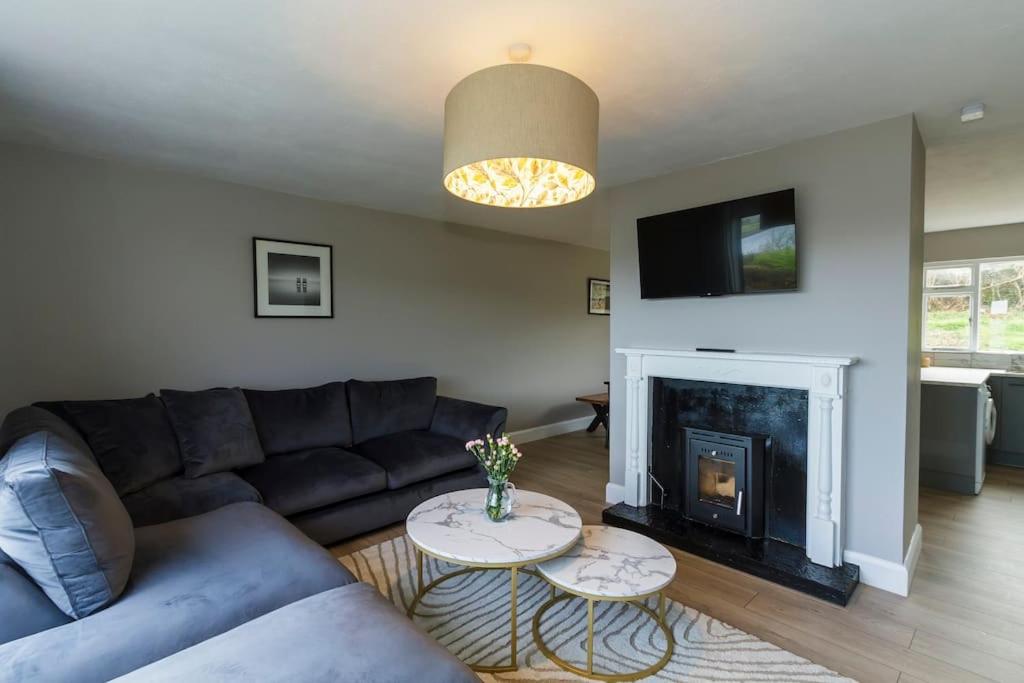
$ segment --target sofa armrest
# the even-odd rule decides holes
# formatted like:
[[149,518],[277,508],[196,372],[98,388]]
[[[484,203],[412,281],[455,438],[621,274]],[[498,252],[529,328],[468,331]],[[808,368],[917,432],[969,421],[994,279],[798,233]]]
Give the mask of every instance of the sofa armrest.
[[498,435],[504,430],[507,418],[507,409],[438,395],[431,424],[430,431],[466,441],[482,437],[486,434]]

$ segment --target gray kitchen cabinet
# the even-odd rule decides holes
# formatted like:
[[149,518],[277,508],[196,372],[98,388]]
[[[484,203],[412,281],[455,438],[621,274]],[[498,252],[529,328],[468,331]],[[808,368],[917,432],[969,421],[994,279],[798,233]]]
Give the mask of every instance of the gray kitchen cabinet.
[[990,381],[997,411],[997,421],[996,436],[990,448],[990,459],[992,463],[1024,467],[1024,376],[993,376]]

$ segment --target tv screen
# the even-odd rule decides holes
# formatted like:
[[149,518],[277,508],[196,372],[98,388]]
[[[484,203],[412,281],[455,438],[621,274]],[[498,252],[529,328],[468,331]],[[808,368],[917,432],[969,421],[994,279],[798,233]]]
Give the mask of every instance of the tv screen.
[[645,299],[789,291],[797,289],[797,259],[794,190],[789,189],[767,194],[638,219],[637,226],[641,297]]

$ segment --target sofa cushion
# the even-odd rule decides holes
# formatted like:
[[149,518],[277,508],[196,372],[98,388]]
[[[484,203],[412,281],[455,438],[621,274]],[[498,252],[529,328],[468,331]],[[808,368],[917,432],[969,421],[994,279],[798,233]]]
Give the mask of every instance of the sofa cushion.
[[437,389],[437,378],[425,377],[405,380],[370,382],[351,380],[347,383],[354,441],[360,443],[378,437],[413,430],[429,429],[435,406]]
[[182,468],[178,444],[163,404],[154,394],[139,399],[83,401],[66,401],[63,405],[78,431],[84,436],[101,468],[121,496],[137,491],[153,483],[177,474]]
[[181,476],[161,481],[135,493],[125,496],[122,500],[136,527],[158,524],[202,514],[233,503],[244,502],[262,502],[261,496],[254,488],[235,473],[223,472],[192,478]]
[[161,389],[161,398],[165,404],[179,444],[186,476],[191,478],[255,464],[264,461],[264,456],[248,405],[241,390],[236,389],[214,389],[193,392]]
[[70,618],[58,609],[39,587],[0,550],[0,644],[71,622]]
[[329,546],[349,538],[404,521],[411,510],[424,501],[441,494],[464,489],[487,487],[487,479],[481,467],[475,467],[458,471],[411,485],[398,490],[385,490],[326,507],[291,516],[288,520],[309,537],[322,545]]
[[507,418],[507,409],[443,396],[438,396],[430,428],[431,432],[442,434],[468,442],[489,434],[497,436],[504,430]]
[[[55,431],[41,429],[17,440],[0,462],[0,548],[31,577],[62,612],[76,619],[87,616],[115,601],[124,588],[132,566],[135,545],[131,519],[113,487],[81,442],[69,439]],[[57,418],[39,408],[22,408],[8,416],[8,421],[24,420],[31,423]]]
[[351,445],[352,437],[346,389],[344,382],[334,382],[313,388],[270,391],[245,389],[244,393],[249,405],[264,452],[268,455],[273,455],[314,448]]
[[[73,428],[74,431],[84,440],[84,438],[74,424],[73,418],[66,409],[64,401],[39,401],[32,404],[33,407],[37,407],[48,411]],[[0,448],[0,454],[6,449]]]
[[382,468],[357,454],[338,448],[318,448],[268,458],[264,463],[241,470],[239,474],[259,491],[266,505],[280,514],[289,515],[310,510],[382,490],[387,489],[387,476]]
[[335,558],[270,509],[255,503],[238,503],[198,516],[138,529],[136,559],[131,581],[119,601],[86,619],[38,633],[0,646],[0,679],[19,681],[107,681],[175,653],[304,597],[356,581]]
[[119,679],[120,683],[139,682],[205,681],[212,683],[243,681],[357,681],[473,683],[480,681],[473,672],[437,642],[417,628],[367,583],[358,583],[327,591],[293,603]]
[[465,442],[458,439],[426,431],[408,431],[371,440],[357,446],[355,450],[387,471],[387,484],[389,489],[396,489],[449,473],[476,466],[477,458],[465,450]]
[[[87,443],[70,421],[70,416],[62,417],[58,412],[67,415],[63,408],[55,410],[37,403],[32,406],[28,406],[11,411],[0,425],[0,459],[20,439],[39,431],[48,431],[59,436],[79,450],[92,456]],[[58,404],[52,403],[48,406],[54,406]]]

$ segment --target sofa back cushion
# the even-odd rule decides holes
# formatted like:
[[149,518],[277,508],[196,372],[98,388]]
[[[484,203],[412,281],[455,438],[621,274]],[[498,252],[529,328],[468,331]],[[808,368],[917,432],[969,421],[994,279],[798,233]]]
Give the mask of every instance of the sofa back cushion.
[[16,564],[0,550],[0,645],[42,631],[65,624],[71,621]]
[[158,482],[142,490],[123,497],[122,501],[137,528],[195,516],[235,503],[244,502],[263,502],[259,492],[237,474],[230,472],[221,472],[194,478],[179,476]]
[[245,396],[239,388],[196,391],[161,390],[161,398],[165,405],[180,448],[185,476],[193,478],[208,474],[226,471],[263,462],[265,458]]
[[[35,407],[41,408],[55,415],[75,430],[75,433],[81,435],[77,430],[72,417],[65,407],[65,401],[41,401],[31,404]],[[4,453],[6,448],[0,448],[0,454]]]
[[352,433],[345,382],[332,382],[319,387],[270,391],[245,389],[244,393],[249,405],[264,452],[268,455],[274,455],[317,448],[350,446],[352,442]]
[[14,411],[5,419],[4,434],[30,433],[17,439],[0,462],[0,547],[46,594],[61,611],[77,620],[111,604],[123,591],[128,579],[134,555],[134,535],[131,520],[116,492],[80,439],[69,437],[66,424],[44,409],[31,407]]
[[71,423],[69,415],[61,407],[59,414],[50,407],[60,405],[55,403],[45,405],[37,403],[32,406],[27,406],[10,412],[0,425],[0,461],[16,442],[37,431],[50,431],[70,442],[78,449],[91,455],[91,451],[84,439]]
[[437,380],[433,376],[403,380],[370,382],[350,380],[347,384],[354,442],[359,443],[375,438],[409,430],[425,430],[430,427],[437,396]]
[[182,466],[178,443],[162,402],[154,394],[142,398],[121,400],[67,401],[61,404],[78,431],[83,435],[102,470],[121,497],[180,473]]

